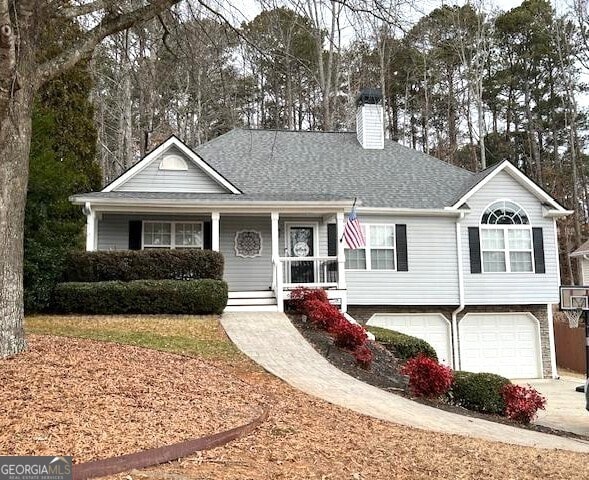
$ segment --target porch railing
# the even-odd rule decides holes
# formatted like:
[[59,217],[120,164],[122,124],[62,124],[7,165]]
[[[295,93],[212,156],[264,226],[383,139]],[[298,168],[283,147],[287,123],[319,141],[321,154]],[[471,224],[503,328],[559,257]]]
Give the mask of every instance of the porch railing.
[[317,287],[337,287],[339,278],[338,269],[338,261],[337,257],[326,256],[322,257],[317,256],[313,257],[280,257],[278,261],[280,265],[277,271],[278,277],[281,277],[284,289],[302,285],[307,285]]

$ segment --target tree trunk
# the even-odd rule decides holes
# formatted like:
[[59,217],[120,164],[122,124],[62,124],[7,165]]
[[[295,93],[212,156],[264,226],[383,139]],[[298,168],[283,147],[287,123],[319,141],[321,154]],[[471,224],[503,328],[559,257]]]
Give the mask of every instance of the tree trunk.
[[31,116],[33,93],[27,89],[18,91],[10,103],[10,108],[0,118],[0,184],[1,188],[0,209],[0,251],[4,252],[0,257],[0,329],[0,358],[12,357],[26,349],[23,320],[24,316],[23,303],[23,245],[24,217],[28,178],[28,168],[31,134]]

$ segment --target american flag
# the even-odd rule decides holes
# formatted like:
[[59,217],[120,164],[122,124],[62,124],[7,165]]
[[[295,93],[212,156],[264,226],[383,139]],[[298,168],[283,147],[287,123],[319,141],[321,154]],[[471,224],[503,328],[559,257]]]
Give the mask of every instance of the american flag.
[[348,216],[347,221],[345,225],[343,235],[349,248],[354,249],[360,248],[365,246],[365,240],[360,223],[357,217],[355,207],[353,207],[352,210]]

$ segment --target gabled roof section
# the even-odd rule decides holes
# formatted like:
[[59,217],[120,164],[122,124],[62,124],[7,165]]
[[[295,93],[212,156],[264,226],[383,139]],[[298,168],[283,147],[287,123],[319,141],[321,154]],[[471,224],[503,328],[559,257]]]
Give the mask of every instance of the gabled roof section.
[[242,194],[241,190],[228,180],[191,149],[175,136],[172,136],[149,153],[133,166],[104,188],[101,192],[112,192],[121,187],[145,169],[161,155],[171,149],[174,149],[180,152],[208,177],[227,191],[233,194]]
[[503,161],[473,175],[465,184],[453,201],[450,209],[458,209],[473,195],[482,188],[501,172],[505,171],[521,185],[529,191],[545,204],[554,209],[555,213],[565,215],[571,213],[560,205],[554,198],[517,168],[507,160]]
[[589,255],[589,240],[585,242],[578,248],[569,255],[571,257],[577,257],[587,255]]

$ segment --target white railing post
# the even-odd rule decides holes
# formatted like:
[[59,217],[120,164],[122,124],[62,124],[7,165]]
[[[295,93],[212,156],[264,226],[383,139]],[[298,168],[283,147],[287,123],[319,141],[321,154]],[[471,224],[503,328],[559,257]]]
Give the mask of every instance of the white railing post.
[[337,212],[336,216],[337,228],[337,249],[338,271],[338,289],[342,290],[346,290],[345,265],[345,245],[343,241],[340,241],[342,238],[344,230],[344,212]]
[[271,230],[272,242],[271,247],[273,270],[273,284],[278,307],[279,312],[284,312],[284,298],[283,279],[282,264],[279,258],[279,212],[271,212]]
[[220,230],[219,226],[220,222],[220,212],[211,212],[211,219],[212,222],[211,227],[211,249],[214,251],[220,251]]
[[275,291],[278,310],[280,312],[284,312],[284,294],[283,279],[282,262],[277,258],[274,266],[276,271],[276,291]]

